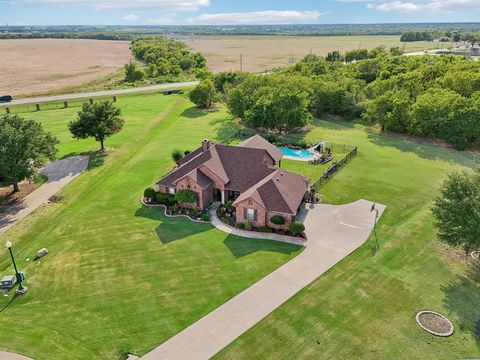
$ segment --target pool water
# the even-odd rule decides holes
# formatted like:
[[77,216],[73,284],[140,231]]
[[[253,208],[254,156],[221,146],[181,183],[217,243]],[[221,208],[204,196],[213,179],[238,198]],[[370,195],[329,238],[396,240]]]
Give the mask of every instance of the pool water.
[[299,150],[287,148],[285,147],[279,147],[279,151],[280,149],[284,154],[285,155],[290,157],[294,157],[302,159],[312,158],[313,156],[308,150],[304,149]]

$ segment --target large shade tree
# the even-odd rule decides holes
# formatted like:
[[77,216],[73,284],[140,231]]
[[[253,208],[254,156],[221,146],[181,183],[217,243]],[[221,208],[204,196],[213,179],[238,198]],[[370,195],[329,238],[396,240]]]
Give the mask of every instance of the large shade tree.
[[480,250],[480,172],[470,173],[465,171],[451,173],[441,188],[440,195],[435,199],[432,211],[436,219],[436,226],[438,230],[438,238],[449,245],[463,248],[467,252]]
[[18,115],[6,115],[0,118],[0,173],[9,184],[12,184],[15,192],[19,191],[19,182],[20,182],[35,175],[37,169],[42,166],[47,162],[54,159],[57,152],[56,146],[59,142],[54,136],[47,132],[42,128],[41,124],[32,120],[27,120]]
[[75,120],[69,123],[69,129],[74,138],[83,139],[91,137],[100,142],[102,151],[104,148],[104,143],[105,139],[119,132],[122,128],[124,124],[124,120],[120,117],[122,112],[119,108],[115,107],[113,103],[108,101],[104,101],[92,104],[85,103]]

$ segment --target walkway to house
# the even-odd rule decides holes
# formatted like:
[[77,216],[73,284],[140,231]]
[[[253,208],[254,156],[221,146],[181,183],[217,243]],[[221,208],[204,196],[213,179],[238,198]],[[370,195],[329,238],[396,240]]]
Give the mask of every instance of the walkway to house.
[[74,156],[53,162],[41,169],[40,173],[48,177],[48,181],[37,189],[28,195],[18,204],[11,207],[5,212],[0,215],[0,234],[5,232],[11,227],[36,209],[41,205],[47,202],[50,197],[56,193],[80,174],[87,168],[89,160],[89,156]]
[[249,231],[240,229],[227,225],[220,220],[217,216],[216,211],[220,203],[215,203],[212,207],[209,212],[210,219],[213,226],[222,231],[231,234],[242,237],[260,239],[264,239],[277,241],[284,242],[304,246],[305,242],[298,238],[291,236],[282,235],[271,233],[264,233],[253,231]]
[[[301,213],[305,223],[308,240],[304,251],[296,257],[199,320],[141,358],[145,360],[160,359],[164,360],[183,359],[209,359],[313,281],[363,244],[368,238],[374,226],[375,214],[372,210],[372,203],[364,200],[360,200],[354,203],[345,205],[308,205]],[[386,208],[382,205],[376,205],[380,216]]]

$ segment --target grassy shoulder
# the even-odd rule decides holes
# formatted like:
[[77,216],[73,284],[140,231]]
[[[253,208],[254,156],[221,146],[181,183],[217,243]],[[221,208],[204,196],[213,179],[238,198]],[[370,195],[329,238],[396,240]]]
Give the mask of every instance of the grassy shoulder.
[[[25,354],[38,359],[112,359],[127,351],[141,355],[163,342],[298,254],[301,248],[293,245],[235,237],[219,231],[207,224],[196,224],[184,219],[165,219],[160,209],[143,208],[139,201],[144,189],[162,176],[173,164],[169,154],[174,146],[193,150],[205,136],[214,140],[231,122],[223,109],[213,112],[191,112],[191,103],[182,96],[163,96],[158,94],[119,96],[118,103],[126,120],[124,130],[106,141],[108,151],[101,158],[97,152],[88,171],[76,179],[62,191],[64,201],[43,207],[0,237],[0,241],[12,240],[19,267],[27,274],[28,295],[12,301],[11,295],[0,300],[0,325],[1,348]],[[98,144],[88,140],[73,140],[69,134],[66,125],[76,114],[74,108],[27,114],[41,122],[60,139],[59,157],[98,150]],[[38,262],[26,262],[38,249],[46,246],[50,253]],[[0,266],[6,274],[12,271],[9,259],[3,249]]]
[[[376,252],[373,237],[361,248],[302,291],[218,354],[217,359],[287,358],[310,359],[410,359],[414,358],[431,359],[473,358],[480,356],[480,337],[475,335],[477,323],[480,319],[480,280],[478,271],[466,257],[440,244],[436,238],[430,206],[442,181],[451,170],[462,167],[474,168],[479,165],[477,154],[450,150],[439,146],[424,144],[402,137],[385,135],[359,122],[330,121],[316,121],[317,128],[305,136],[307,140],[321,138],[338,143],[344,142],[358,146],[359,154],[323,187],[321,193],[324,202],[342,204],[362,198],[388,205],[378,227],[380,250]],[[431,309],[446,314],[455,324],[455,334],[448,338],[435,338],[417,327],[414,318],[416,312],[423,309]]]

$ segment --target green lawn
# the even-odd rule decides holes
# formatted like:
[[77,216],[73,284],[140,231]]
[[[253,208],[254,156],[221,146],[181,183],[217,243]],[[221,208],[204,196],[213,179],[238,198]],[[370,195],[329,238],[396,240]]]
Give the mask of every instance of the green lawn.
[[[297,254],[300,248],[266,241],[240,239],[220,233],[208,225],[194,224],[183,219],[167,220],[156,210],[142,209],[138,204],[143,188],[155,181],[171,167],[170,152],[173,147],[192,150],[205,137],[219,141],[233,134],[234,127],[224,110],[207,113],[195,109],[181,96],[138,95],[118,98],[127,122],[125,130],[107,142],[108,156],[95,155],[94,165],[64,190],[65,202],[41,209],[0,238],[0,242],[12,239],[22,269],[26,271],[31,292],[8,305],[11,297],[0,300],[6,308],[0,313],[1,348],[21,352],[39,359],[113,359],[121,350],[142,354],[167,339]],[[377,132],[359,122],[317,121],[307,140],[321,139],[330,142],[358,146],[360,153],[322,188],[321,195],[324,202],[344,203],[363,198],[388,205],[378,227],[380,251],[376,253],[373,239],[286,303],[217,355],[217,359],[452,359],[480,357],[480,338],[474,335],[475,323],[480,320],[480,275],[462,255],[440,244],[436,239],[430,208],[432,199],[447,173],[462,166],[472,168],[479,166],[478,153],[459,152]],[[71,140],[65,127],[78,108],[28,114],[40,120],[61,139],[60,156],[98,149],[94,142]],[[415,326],[414,315],[421,308],[441,311],[452,319],[456,327],[455,335],[445,339],[430,336]],[[285,162],[284,167],[313,177],[318,169],[307,164]],[[44,245],[52,252],[37,263],[24,261]],[[8,258],[2,250],[0,267],[11,270]]]
[[[448,172],[461,165],[474,168],[479,165],[477,153],[461,153],[397,137],[380,134],[359,123],[317,121],[317,128],[308,135],[306,139],[324,139],[338,143],[347,143],[359,146],[359,154],[327,183],[321,192],[324,201],[334,203],[346,203],[363,198],[388,205],[378,229],[381,250],[375,254],[373,237],[357,251],[291,299],[217,355],[217,359],[408,359],[455,359],[480,357],[480,337],[474,335],[475,323],[480,320],[480,274],[464,256],[438,243],[436,239],[430,207],[439,186]],[[446,339],[433,337],[417,327],[414,320],[415,313],[423,308],[442,312],[452,319],[456,327],[454,335]]]
[[[12,295],[0,298],[0,348],[17,352],[39,359],[115,359],[125,351],[141,355],[163,342],[298,254],[301,247],[268,241],[250,240],[227,235],[205,224],[192,223],[185,219],[167,219],[156,209],[143,209],[139,202],[144,188],[160,178],[173,164],[170,158],[171,148],[194,149],[205,136],[214,140],[230,131],[231,123],[224,110],[208,113],[192,109],[190,102],[181,96],[133,95],[119,98],[118,104],[122,109],[126,122],[125,130],[107,141],[107,157],[96,154],[89,170],[74,181],[62,191],[64,202],[43,207],[0,237],[0,244],[12,239],[19,267],[26,272],[29,294],[11,301]],[[32,112],[25,116],[39,120],[61,140],[59,157],[97,150],[99,145],[91,140],[72,140],[66,126],[79,109]],[[13,272],[6,252],[1,249],[0,266],[3,274]],[[27,262],[41,247],[47,247],[50,253],[38,262]]]

